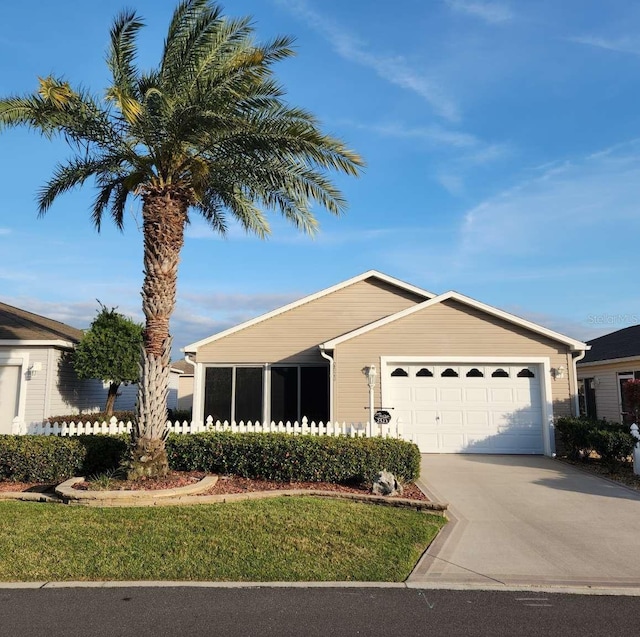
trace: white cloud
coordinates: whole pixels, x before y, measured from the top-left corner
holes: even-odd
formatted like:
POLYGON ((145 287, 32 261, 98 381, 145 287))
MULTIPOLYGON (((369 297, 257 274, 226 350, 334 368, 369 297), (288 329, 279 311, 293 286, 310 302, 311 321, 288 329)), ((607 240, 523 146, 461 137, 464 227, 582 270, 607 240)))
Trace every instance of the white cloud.
POLYGON ((486 2, 466 0, 445 0, 446 3, 452 10, 479 18, 485 22, 491 24, 498 24, 508 22, 512 20, 514 16, 512 10, 507 4, 498 2, 486 2))
POLYGON ((623 36, 613 39, 609 39, 598 36, 575 36, 568 39, 569 41, 580 44, 586 45, 611 51, 636 55, 640 55, 640 37, 636 36, 631 37, 627 36, 623 36))
POLYGON ((408 127, 398 123, 388 123, 384 124, 368 125, 356 124, 357 127, 367 129, 387 137, 418 139, 436 145, 449 146, 457 148, 471 148, 481 144, 480 140, 474 135, 460 131, 451 130, 435 125, 423 127, 408 127))
POLYGON ((323 35, 330 43, 338 55, 351 62, 359 64, 373 70, 383 79, 395 85, 420 95, 440 117, 456 122, 460 117, 458 106, 438 82, 435 77, 430 77, 414 67, 403 55, 383 55, 371 52, 362 40, 339 25, 310 8, 305 0, 277 0, 278 4, 303 20, 311 27, 323 35))
POLYGON ((0 236, 5 236, 11 234, 12 230, 8 228, 2 227, 0 227, 0 236))
POLYGON ((570 241, 579 241, 582 233, 593 233, 594 228, 603 228, 599 237, 604 250, 620 250, 630 231, 636 232, 640 217, 640 142, 634 141, 581 159, 551 167, 538 176, 521 183, 476 206, 465 215, 461 233, 462 252, 468 256, 482 253, 517 254, 546 254, 570 241))

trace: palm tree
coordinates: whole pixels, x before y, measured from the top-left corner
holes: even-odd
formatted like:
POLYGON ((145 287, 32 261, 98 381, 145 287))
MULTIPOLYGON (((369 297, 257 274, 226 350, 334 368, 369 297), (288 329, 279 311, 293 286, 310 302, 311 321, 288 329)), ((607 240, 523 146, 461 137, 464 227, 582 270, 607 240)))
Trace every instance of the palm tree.
POLYGON ((287 105, 272 72, 273 63, 293 55, 290 37, 278 37, 265 44, 256 43, 250 18, 232 19, 223 16, 220 7, 209 0, 185 0, 178 5, 171 19, 159 67, 143 73, 136 67, 136 36, 143 23, 134 11, 123 11, 113 23, 107 60, 112 81, 102 99, 53 75, 41 80, 37 93, 0 99, 0 126, 27 126, 49 137, 62 136, 72 149, 72 158, 56 166, 52 177, 38 194, 39 215, 45 214, 57 196, 93 178, 97 191, 91 213, 98 232, 106 210, 118 228, 123 229, 125 205, 130 195, 142 200, 144 251, 143 309, 145 321, 137 416, 131 451, 130 477, 163 475, 168 467, 164 444, 171 341, 169 322, 175 306, 178 264, 186 226, 193 212, 199 212, 215 231, 225 234, 229 217, 236 220, 249 232, 263 238, 270 232, 266 212, 276 210, 300 230, 312 234, 318 226, 310 205, 315 202, 334 215, 340 214, 346 205, 342 195, 325 175, 331 170, 357 176, 364 162, 339 140, 322 133, 315 118, 307 111, 287 105))

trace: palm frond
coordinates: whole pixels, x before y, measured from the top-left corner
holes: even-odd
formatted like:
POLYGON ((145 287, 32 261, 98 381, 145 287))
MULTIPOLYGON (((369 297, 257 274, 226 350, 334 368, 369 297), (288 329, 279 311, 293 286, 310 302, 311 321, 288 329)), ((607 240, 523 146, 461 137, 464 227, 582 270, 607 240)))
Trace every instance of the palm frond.
POLYGON ((136 94, 138 73, 135 63, 137 53, 135 40, 138 31, 145 25, 133 10, 126 10, 119 14, 116 18, 110 32, 110 38, 111 42, 107 62, 112 74, 114 87, 117 87, 122 95, 133 100, 139 96, 136 94))

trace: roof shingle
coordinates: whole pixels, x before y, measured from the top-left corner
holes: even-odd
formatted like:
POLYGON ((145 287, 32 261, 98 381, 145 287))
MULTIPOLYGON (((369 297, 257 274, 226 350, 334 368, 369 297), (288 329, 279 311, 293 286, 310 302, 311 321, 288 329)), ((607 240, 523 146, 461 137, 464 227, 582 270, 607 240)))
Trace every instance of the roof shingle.
POLYGON ((626 358, 636 356, 640 356, 640 325, 634 325, 588 341, 592 348, 587 353, 585 357, 579 364, 594 362, 612 359, 626 358))
POLYGON ((70 341, 74 343, 79 342, 83 334, 81 330, 52 319, 26 311, 4 303, 0 302, 0 340, 37 340, 50 341, 55 340, 70 341))

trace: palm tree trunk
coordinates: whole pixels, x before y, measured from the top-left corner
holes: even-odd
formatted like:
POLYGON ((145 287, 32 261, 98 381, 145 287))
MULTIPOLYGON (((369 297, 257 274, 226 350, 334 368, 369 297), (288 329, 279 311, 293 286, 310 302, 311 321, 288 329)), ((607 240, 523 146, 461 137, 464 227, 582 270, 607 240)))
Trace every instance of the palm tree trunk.
POLYGON ((176 288, 180 250, 183 245, 188 202, 182 194, 173 192, 168 188, 163 190, 149 189, 143 195, 144 275, 142 295, 145 324, 141 365, 141 378, 138 389, 137 417, 132 439, 132 454, 129 469, 129 478, 165 476, 168 471, 168 463, 165 447, 167 416, 166 402, 168 393, 171 349, 171 337, 169 331, 169 321, 176 304, 176 288))

